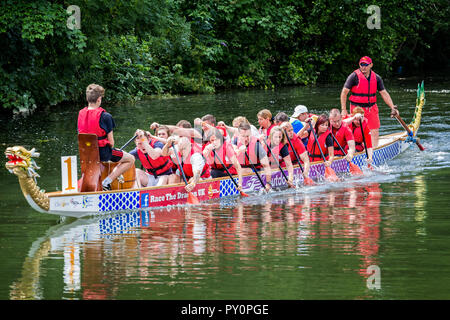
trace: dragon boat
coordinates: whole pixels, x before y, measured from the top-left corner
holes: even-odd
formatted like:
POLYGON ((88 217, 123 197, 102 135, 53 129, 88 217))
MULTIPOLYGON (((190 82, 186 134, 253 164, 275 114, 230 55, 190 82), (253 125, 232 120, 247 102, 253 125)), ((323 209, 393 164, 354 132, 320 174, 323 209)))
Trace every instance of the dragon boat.
MULTIPOLYGON (((126 211, 144 210, 153 208, 187 204, 188 194, 183 183, 158 187, 148 187, 136 189, 119 188, 111 191, 89 191, 70 193, 64 193, 60 191, 46 193, 38 187, 36 178, 40 176, 36 172, 38 168, 34 159, 39 156, 35 149, 28 150, 21 146, 14 146, 6 149, 5 154, 8 160, 5 166, 9 171, 17 176, 23 193, 30 206, 38 212, 79 218, 85 216, 100 215, 126 211)), ((425 103, 425 94, 423 82, 418 85, 415 111, 411 123, 407 126, 399 116, 397 118, 405 130, 386 135, 380 136, 378 147, 374 148, 373 165, 379 166, 396 157, 415 143, 423 150, 417 135, 421 120, 422 109, 425 103)), ((229 177, 201 180, 192 191, 201 202, 237 195, 239 192, 229 177)), ((242 187, 245 193, 255 193, 264 188, 255 174, 243 175, 242 187)), ((311 163, 309 176, 314 180, 322 179, 325 174, 325 167, 322 161, 311 163)), ((349 164, 343 157, 338 157, 333 162, 331 166, 337 174, 345 174, 349 172, 349 164)), ((287 187, 286 181, 279 169, 273 169, 271 183, 274 188, 280 188, 287 187)), ((366 165, 366 155, 364 151, 355 154, 352 162, 362 168, 366 165)), ((301 169, 297 164, 294 168, 294 176, 298 184, 303 184, 303 177, 301 169)), ((262 171, 260 176, 265 184, 265 178, 262 171)), ((237 176, 233 178, 237 181, 237 176)))

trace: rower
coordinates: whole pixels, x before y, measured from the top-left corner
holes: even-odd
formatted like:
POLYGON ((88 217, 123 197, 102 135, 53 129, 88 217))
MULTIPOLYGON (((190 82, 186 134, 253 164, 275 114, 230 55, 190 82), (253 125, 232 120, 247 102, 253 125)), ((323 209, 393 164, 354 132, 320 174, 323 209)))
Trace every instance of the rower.
POLYGON ((364 139, 365 139, 368 157, 367 161, 370 165, 373 161, 373 147, 370 126, 368 121, 365 117, 365 110, 360 107, 355 107, 352 112, 352 116, 345 119, 344 118, 344 122, 347 122, 349 127, 353 134, 355 142, 355 148, 357 152, 364 151, 364 139), (361 120, 363 127, 361 131, 360 120, 361 120))
POLYGON ((289 117, 286 113, 282 112, 280 112, 274 117, 274 121, 275 125, 280 126, 282 123, 287 122, 289 121, 289 117))
POLYGON ((207 162, 211 168, 211 178, 228 177, 228 172, 233 175, 238 175, 239 191, 243 190, 242 189, 242 170, 241 166, 238 161, 234 150, 232 144, 224 139, 222 133, 218 129, 214 129, 210 138, 210 142, 205 147, 203 151, 203 155, 207 162))
POLYGON ((278 163, 282 167, 286 167, 288 171, 288 179, 287 183, 290 187, 294 187, 293 182, 294 177, 293 168, 286 136, 285 134, 279 126, 274 126, 271 131, 269 137, 266 148, 269 159, 271 166, 278 167, 278 163), (270 148, 270 152, 267 148, 270 148))
POLYGON ((314 132, 311 132, 308 141, 307 149, 311 162, 314 162, 323 160, 321 150, 326 160, 323 164, 327 167, 331 166, 334 158, 334 142, 330 133, 329 128, 329 120, 327 114, 321 114, 318 118, 314 126, 314 130, 316 134, 318 139, 319 145, 315 142, 314 132))
POLYGON ((263 167, 266 178, 266 182, 265 187, 267 191, 272 188, 271 183, 271 179, 272 173, 267 155, 264 149, 261 145, 257 138, 251 135, 251 128, 249 123, 244 122, 239 125, 238 132, 238 138, 236 142, 235 152, 236 152, 238 160, 242 168, 243 174, 251 174, 252 170, 251 166, 254 165, 256 170, 260 171, 263 167))
POLYGON ((342 152, 341 148, 344 150, 349 149, 345 158, 348 162, 351 162, 355 151, 355 143, 352 131, 348 128, 347 124, 342 121, 342 117, 340 111, 335 108, 330 111, 330 116, 329 118, 331 126, 332 133, 336 139, 338 143, 333 139, 334 143, 334 156, 345 156, 342 152))
MULTIPOLYGON (((162 150, 162 156, 168 156, 173 154, 173 150, 172 145, 178 145, 178 158, 180 159, 182 168, 188 182, 184 189, 188 192, 193 190, 200 179, 206 179, 210 177, 210 167, 206 162, 202 154, 193 147, 189 138, 185 137, 178 138, 174 136, 170 136, 167 141, 162 150)), ((181 177, 183 173, 178 168, 176 174, 181 177)))
POLYGON ((169 156, 163 156, 161 155, 164 144, 156 139, 152 139, 141 130, 139 128, 136 132, 136 148, 129 153, 139 160, 145 170, 136 169, 138 188, 142 187, 159 186, 168 184, 168 179, 172 172, 172 162, 169 156))
MULTIPOLYGON (((300 139, 295 133, 292 124, 289 122, 283 122, 281 128, 287 132, 287 138, 289 138, 296 152, 300 159, 303 164, 303 175, 306 179, 309 177, 310 163, 308 153, 304 145, 300 139)), ((298 164, 297 158, 289 143, 288 142, 288 146, 292 164, 298 164)))
POLYGON ((272 114, 268 109, 264 109, 260 111, 259 111, 257 115, 259 126, 260 124, 259 133, 260 135, 267 138, 270 134, 271 129, 276 125, 273 123, 273 119, 272 114))
POLYGON ((207 114, 200 119, 200 118, 196 118, 194 121, 194 125, 197 131, 201 132, 202 138, 201 142, 202 144, 202 151, 208 143, 214 129, 216 129, 220 130, 225 140, 228 140, 227 130, 223 126, 217 127, 216 126, 216 119, 213 115, 209 114, 207 114))

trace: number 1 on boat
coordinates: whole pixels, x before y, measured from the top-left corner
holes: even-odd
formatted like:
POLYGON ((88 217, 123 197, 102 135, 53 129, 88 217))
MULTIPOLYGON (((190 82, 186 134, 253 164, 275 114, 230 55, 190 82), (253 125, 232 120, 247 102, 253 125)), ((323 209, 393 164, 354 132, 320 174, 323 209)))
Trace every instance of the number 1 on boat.
POLYGON ((78 192, 77 179, 77 156, 62 156, 61 159, 62 184, 62 193, 69 193, 78 192))

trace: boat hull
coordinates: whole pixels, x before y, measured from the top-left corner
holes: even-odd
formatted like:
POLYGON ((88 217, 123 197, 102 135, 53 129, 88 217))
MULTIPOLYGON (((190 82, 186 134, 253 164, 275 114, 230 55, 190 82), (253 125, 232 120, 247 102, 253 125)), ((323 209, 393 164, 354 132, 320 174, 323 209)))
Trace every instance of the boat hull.
MULTIPOLYGON (((50 207, 48 213, 66 216, 81 217, 91 215, 99 215, 117 212, 180 205, 186 204, 188 195, 182 183, 178 185, 106 192, 93 192, 69 194, 63 194, 49 193, 50 207)), ((193 192, 202 202, 240 194, 229 177, 199 181, 193 192)), ((411 146, 411 141, 406 140, 406 131, 379 138, 382 145, 374 150, 373 164, 379 166, 394 158, 411 146)), ((263 188, 255 174, 243 176, 243 191, 247 193, 257 192, 263 188)), ((339 174, 349 173, 349 164, 344 158, 333 161, 331 167, 339 174)), ((325 168, 323 162, 311 164, 310 177, 317 180, 324 176, 325 168)), ((279 170, 273 170, 271 183, 274 188, 282 188, 287 186, 284 178, 279 170)), ((366 156, 363 152, 356 154, 352 161, 361 168, 366 165, 366 156)), ((300 167, 294 167, 294 175, 299 182, 304 181, 300 167)), ((261 178, 265 183, 265 177, 262 173, 261 178)))

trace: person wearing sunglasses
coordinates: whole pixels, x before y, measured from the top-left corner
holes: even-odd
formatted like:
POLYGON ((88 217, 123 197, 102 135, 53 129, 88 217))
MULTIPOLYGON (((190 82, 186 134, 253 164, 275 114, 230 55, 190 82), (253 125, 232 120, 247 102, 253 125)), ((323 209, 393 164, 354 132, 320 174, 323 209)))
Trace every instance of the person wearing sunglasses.
POLYGON ((351 90, 351 94, 349 98, 350 104, 350 113, 357 107, 362 107, 365 113, 365 117, 371 130, 371 134, 373 147, 377 147, 378 145, 380 123, 379 118, 376 93, 379 92, 383 100, 391 109, 391 117, 395 117, 399 113, 384 85, 382 78, 372 70, 373 65, 372 58, 365 56, 359 60, 359 68, 352 72, 348 77, 341 92, 340 98, 341 104, 341 111, 343 118, 348 115, 346 104, 347 96, 351 90))

